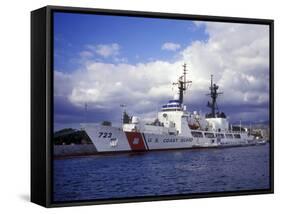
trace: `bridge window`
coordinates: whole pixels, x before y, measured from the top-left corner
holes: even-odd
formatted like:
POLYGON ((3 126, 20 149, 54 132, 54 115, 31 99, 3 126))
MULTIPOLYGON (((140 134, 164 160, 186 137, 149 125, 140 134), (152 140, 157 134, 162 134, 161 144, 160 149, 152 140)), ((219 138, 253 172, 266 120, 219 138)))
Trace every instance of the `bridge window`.
POLYGON ((225 134, 226 136, 226 138, 231 139, 233 138, 233 135, 231 134, 225 134))
POLYGON ((220 138, 224 138, 224 134, 218 133, 216 133, 216 137, 220 138))
POLYGON ((241 138, 240 134, 234 134, 234 138, 239 138, 240 139, 241 138))
POLYGON ((215 137, 213 133, 205 133, 205 137, 208 138, 214 138, 215 137))
POLYGON ((192 131, 191 133, 193 137, 200 138, 204 137, 203 136, 202 132, 198 132, 192 131))
POLYGON ((162 109, 162 112, 175 111, 183 111, 179 108, 175 109, 162 109))

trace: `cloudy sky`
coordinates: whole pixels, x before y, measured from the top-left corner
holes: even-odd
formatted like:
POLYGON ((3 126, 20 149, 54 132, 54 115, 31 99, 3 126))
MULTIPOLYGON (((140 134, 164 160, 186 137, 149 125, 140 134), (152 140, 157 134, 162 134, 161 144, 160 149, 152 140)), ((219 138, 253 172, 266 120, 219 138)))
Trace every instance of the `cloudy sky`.
POLYGON ((88 122, 98 123, 104 120, 109 120, 116 124, 120 123, 122 110, 119 104, 125 104, 128 112, 146 119, 155 118, 157 110, 170 99, 178 91, 172 85, 182 73, 182 64, 187 62, 188 76, 192 83, 183 100, 189 111, 200 111, 204 114, 210 110, 205 106, 208 100, 207 94, 210 83, 210 75, 214 74, 214 80, 219 86, 223 94, 218 99, 219 108, 229 116, 231 122, 235 123, 240 120, 255 123, 253 122, 269 121, 269 26, 263 25, 244 24, 160 19, 150 19, 146 18, 62 13, 54 13, 54 123, 56 130, 67 127, 79 127, 79 123, 88 122), (87 104, 87 112, 85 112, 85 104, 87 104))

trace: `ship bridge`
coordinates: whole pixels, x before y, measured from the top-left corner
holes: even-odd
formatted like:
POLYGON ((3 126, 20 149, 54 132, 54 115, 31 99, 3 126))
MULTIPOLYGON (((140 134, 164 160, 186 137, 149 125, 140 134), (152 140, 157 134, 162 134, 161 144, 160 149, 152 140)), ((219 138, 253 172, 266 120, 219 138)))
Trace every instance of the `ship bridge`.
POLYGON ((186 107, 183 103, 184 92, 186 91, 188 87, 191 83, 191 81, 187 80, 186 76, 187 72, 186 65, 185 63, 183 66, 183 75, 179 77, 177 82, 173 83, 173 85, 177 85, 178 89, 178 93, 174 95, 176 96, 166 104, 162 106, 161 110, 158 114, 157 118, 160 123, 163 124, 164 127, 169 128, 174 128, 177 132, 177 134, 187 136, 189 131, 187 120, 188 115, 186 113, 186 107))
POLYGON ((179 111, 181 112, 187 110, 184 108, 186 108, 183 104, 183 99, 184 93, 187 89, 188 87, 191 83, 191 81, 187 80, 186 77, 187 71, 186 64, 184 64, 183 67, 183 75, 179 77, 178 81, 173 83, 173 85, 177 85, 178 89, 178 93, 174 96, 174 99, 170 100, 168 103, 168 104, 163 105, 161 111, 164 112, 169 112, 167 111, 175 112, 179 111))
POLYGON ((182 105, 180 102, 180 100, 170 100, 168 104, 163 105, 161 109, 162 113, 164 111, 181 111, 183 110, 182 105))

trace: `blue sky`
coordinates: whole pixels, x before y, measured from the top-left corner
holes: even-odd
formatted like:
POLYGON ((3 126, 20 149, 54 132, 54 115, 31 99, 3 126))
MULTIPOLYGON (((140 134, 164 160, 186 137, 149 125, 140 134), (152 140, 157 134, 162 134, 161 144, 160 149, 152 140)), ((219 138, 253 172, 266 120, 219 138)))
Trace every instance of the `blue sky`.
MULTIPOLYGON (((152 59, 173 60, 175 56, 173 52, 165 51, 161 51, 162 44, 168 41, 172 41, 181 45, 182 47, 187 46, 194 40, 205 40, 209 37, 204 33, 204 26, 197 28, 192 21, 173 20, 163 19, 150 19, 138 17, 107 16, 101 15, 63 13, 55 13, 54 20, 55 70, 63 70, 69 73, 79 66, 76 60, 79 55, 80 51, 88 45, 107 44, 117 43, 121 46, 120 55, 126 57, 129 63, 133 63, 146 62, 152 59)), ((111 58, 105 60, 105 62, 112 62, 111 58)))
POLYGON ((186 94, 185 101, 189 111, 200 110, 205 113, 209 111, 206 107, 210 75, 213 74, 216 82, 224 93, 219 99, 219 107, 230 117, 230 121, 235 123, 241 119, 246 122, 255 122, 268 121, 269 91, 268 81, 269 77, 269 41, 267 26, 253 25, 245 25, 230 23, 214 23, 164 19, 84 14, 56 13, 54 15, 54 64, 55 98, 54 109, 55 129, 67 127, 79 127, 80 122, 99 122, 103 120, 110 120, 116 123, 120 122, 120 104, 125 103, 129 112, 144 118, 151 118, 159 107, 172 97, 175 92, 171 85, 182 72, 182 64, 186 62, 190 71, 188 75, 193 82, 191 88, 186 94), (87 103, 88 111, 85 116, 85 103, 87 103))

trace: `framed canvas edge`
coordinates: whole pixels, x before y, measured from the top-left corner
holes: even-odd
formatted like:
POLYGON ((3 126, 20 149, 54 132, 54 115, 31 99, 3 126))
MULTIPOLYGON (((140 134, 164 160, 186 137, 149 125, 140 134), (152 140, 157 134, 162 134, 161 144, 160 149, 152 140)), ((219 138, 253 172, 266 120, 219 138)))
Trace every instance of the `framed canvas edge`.
POLYGON ((233 17, 198 15, 153 12, 141 11, 117 10, 94 8, 66 7, 62 6, 50 6, 52 5, 41 8, 46 10, 46 92, 46 143, 46 174, 47 176, 45 185, 46 187, 46 203, 42 206, 51 207, 78 206, 88 205, 111 204, 121 203, 142 202, 157 201, 170 200, 189 199, 234 196, 268 194, 274 193, 274 20, 270 19, 260 19, 233 17), (200 193, 184 195, 159 196, 112 199, 98 200, 62 202, 54 202, 52 198, 53 191, 52 170, 52 155, 53 147, 51 142, 53 126, 53 78, 53 34, 52 29, 53 25, 52 14, 54 12, 85 13, 110 15, 158 18, 199 20, 219 22, 239 23, 258 24, 269 25, 270 29, 270 57, 269 70, 270 76, 269 80, 270 86, 270 189, 226 192, 206 193, 200 193))
POLYGON ((31 116, 30 121, 31 134, 30 163, 31 170, 30 171, 30 200, 35 203, 43 206, 47 206, 46 201, 48 196, 46 191, 47 187, 46 185, 48 177, 46 169, 47 169, 47 162, 45 158, 47 154, 46 146, 48 143, 46 140, 46 124, 49 122, 45 120, 47 103, 45 102, 46 96, 46 88, 44 87, 46 82, 46 76, 40 74, 47 74, 46 65, 47 61, 46 60, 46 17, 47 11, 45 7, 31 12, 31 27, 30 31, 31 35, 30 50, 31 64, 31 74, 30 76, 31 86, 30 90, 31 94, 31 107, 30 111, 31 116))
POLYGON ((274 21, 273 19, 251 18, 239 17, 223 16, 201 15, 190 14, 176 13, 171 13, 151 11, 143 11, 127 10, 111 9, 95 8, 79 7, 63 6, 59 6, 49 5, 45 7, 47 7, 49 11, 65 12, 74 13, 86 13, 93 14, 93 13, 102 15, 129 16, 138 17, 157 18, 186 20, 187 19, 191 20, 217 22, 243 23, 248 24, 246 23, 253 24, 263 24, 265 25, 273 23, 274 21))

